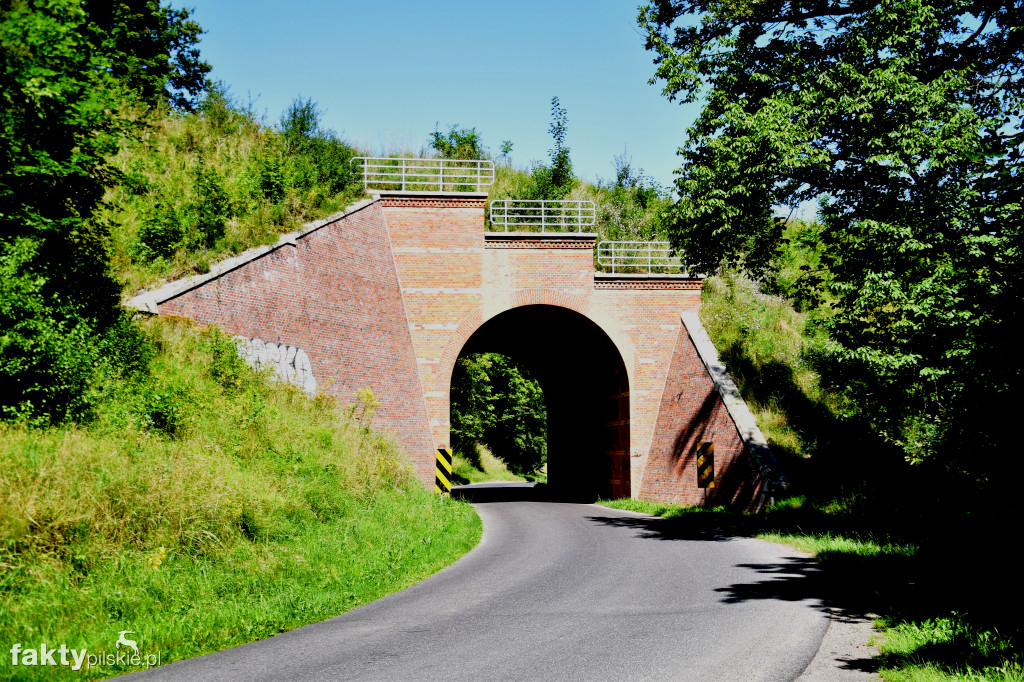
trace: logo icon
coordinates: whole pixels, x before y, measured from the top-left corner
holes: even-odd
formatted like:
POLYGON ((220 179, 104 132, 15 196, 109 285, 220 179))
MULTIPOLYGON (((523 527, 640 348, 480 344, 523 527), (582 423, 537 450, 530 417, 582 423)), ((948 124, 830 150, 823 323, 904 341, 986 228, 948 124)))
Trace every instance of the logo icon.
POLYGON ((124 636, 127 634, 135 634, 135 631, 119 631, 119 638, 116 644, 116 649, 119 650, 122 645, 127 647, 133 650, 135 655, 139 657, 139 650, 135 640, 128 639, 124 636))

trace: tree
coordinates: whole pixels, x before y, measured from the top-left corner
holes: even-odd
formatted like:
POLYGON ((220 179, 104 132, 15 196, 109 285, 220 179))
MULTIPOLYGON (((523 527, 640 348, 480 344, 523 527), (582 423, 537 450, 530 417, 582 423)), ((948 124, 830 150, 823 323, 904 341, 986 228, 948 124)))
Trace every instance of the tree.
POLYGON ((127 109, 175 98, 171 91, 181 86, 187 94, 202 86, 195 80, 202 69, 191 50, 199 31, 183 24, 189 13, 156 11, 156 3, 120 3, 112 9, 75 0, 37 0, 33 2, 0 1, 0 199, 0 270, 3 274, 0 301, 0 415, 46 416, 57 420, 84 412, 92 370, 114 348, 130 348, 124 315, 118 305, 119 287, 108 271, 107 228, 93 215, 106 187, 117 181, 118 173, 106 163, 124 138, 140 129, 127 109), (177 66, 161 67, 161 58, 183 51, 192 72, 180 72, 177 66), (151 44, 150 57, 133 63, 127 50, 141 49, 142 44, 151 44), (102 13, 111 23, 97 23, 92 12, 102 13), (132 28, 119 31, 126 21, 132 28))
MULTIPOLYGON (((290 105, 281 117, 280 126, 285 145, 291 184, 302 192, 309 192, 316 186, 323 187, 328 195, 335 195, 350 187, 355 179, 356 172, 351 163, 355 151, 340 139, 336 132, 321 125, 322 112, 317 103, 310 98, 303 99, 300 94, 290 105)), ((329 197, 318 196, 314 202, 324 200, 329 197)))
POLYGON ((639 19, 668 97, 705 104, 681 152, 684 163, 676 183, 681 197, 669 212, 668 231, 692 271, 709 272, 730 264, 764 276, 780 244, 783 223, 774 208, 819 199, 830 309, 827 323, 833 343, 823 365, 832 381, 855 397, 876 429, 914 461, 937 460, 977 481, 995 481, 1012 462, 1009 457, 971 457, 967 453, 1011 447, 1007 404, 1022 404, 1022 365, 1018 352, 1022 295, 1021 73, 1024 14, 1021 3, 887 0, 882 3, 774 0, 759 3, 658 0, 642 8, 639 19))
POLYGON ((509 140, 503 140, 500 146, 500 157, 502 161, 506 166, 510 165, 510 156, 513 149, 513 143, 509 140))
POLYGON ((190 18, 191 10, 162 7, 159 0, 84 0, 82 6, 86 13, 90 42, 98 53, 111 56, 107 69, 112 77, 128 86, 144 104, 151 106, 168 105, 191 112, 207 83, 206 79, 211 67, 200 59, 198 44, 203 29, 190 18))
POLYGON ((483 353, 458 358, 453 374, 451 388, 451 430, 453 447, 469 458, 474 458, 476 443, 485 443, 493 454, 506 463, 513 472, 529 475, 537 471, 546 459, 546 407, 540 385, 524 370, 501 354, 483 353))
POLYGON ((447 134, 441 132, 436 127, 434 132, 430 134, 430 145, 442 158, 464 160, 471 160, 488 159, 489 155, 482 143, 481 137, 474 128, 460 128, 456 125, 452 125, 447 134))
POLYGON ((565 144, 568 122, 566 110, 561 106, 558 97, 553 97, 551 101, 551 113, 552 119, 549 130, 555 144, 549 151, 550 164, 535 164, 531 172, 531 185, 513 198, 520 199, 563 199, 572 189, 575 183, 569 149, 565 144))
POLYGON ((549 152, 551 160, 551 185, 558 190, 571 187, 574 180, 570 155, 570 150, 565 144, 568 122, 566 109, 561 106, 558 97, 553 97, 551 103, 552 122, 549 127, 549 132, 552 136, 555 145, 549 152))

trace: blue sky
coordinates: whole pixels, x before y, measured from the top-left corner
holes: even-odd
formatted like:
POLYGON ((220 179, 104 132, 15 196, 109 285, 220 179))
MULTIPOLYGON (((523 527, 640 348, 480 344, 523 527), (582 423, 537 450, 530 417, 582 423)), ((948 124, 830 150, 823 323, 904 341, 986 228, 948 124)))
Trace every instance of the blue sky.
POLYGON ((474 127, 495 156, 503 140, 513 141, 512 163, 523 168, 548 158, 551 97, 558 96, 568 115, 568 141, 576 175, 590 181, 614 176, 613 157, 628 151, 634 164, 664 186, 670 185, 679 161, 675 153, 697 111, 666 100, 659 85, 647 84, 654 67, 636 23, 638 2, 527 0, 512 2, 364 2, 305 0, 191 0, 174 6, 195 6, 194 17, 206 31, 200 46, 205 59, 213 66, 212 77, 227 84, 233 97, 249 101, 273 123, 297 96, 312 98, 324 112, 322 122, 347 140, 377 153, 395 149, 421 150, 435 127, 474 127))

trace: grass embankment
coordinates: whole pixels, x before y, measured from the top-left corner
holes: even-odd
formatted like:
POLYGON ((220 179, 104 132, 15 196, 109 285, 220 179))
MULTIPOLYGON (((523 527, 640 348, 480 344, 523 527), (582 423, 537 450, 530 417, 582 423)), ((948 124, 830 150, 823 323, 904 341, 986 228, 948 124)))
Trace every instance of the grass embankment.
MULTIPOLYGON (((162 663, 230 647, 328 618, 406 587, 448 565, 478 543, 482 526, 469 505, 436 497, 425 490, 394 443, 371 430, 372 398, 340 411, 332 399, 313 399, 290 387, 271 383, 241 363, 229 338, 184 321, 160 318, 145 322, 146 333, 158 347, 147 382, 108 379, 95 421, 85 426, 38 428, 0 424, 0 642, 7 643, 0 659, 0 677, 38 677, 40 668, 14 667, 6 648, 17 642, 28 648, 67 646, 94 654, 114 653, 119 631, 131 630, 143 657, 159 654, 162 663)), ((103 678, 139 667, 113 664, 92 667, 85 675, 103 678)), ((60 665, 47 673, 82 675, 60 665)))
POLYGON ((491 453, 487 447, 481 444, 476 444, 477 460, 473 462, 456 449, 453 453, 453 484, 458 485, 496 481, 519 482, 531 481, 541 483, 546 483, 546 465, 538 472, 529 476, 522 476, 511 472, 505 462, 491 453))
POLYGON ((477 444, 477 461, 473 462, 457 450, 453 452, 453 483, 457 485, 496 481, 526 481, 524 477, 517 475, 510 471, 505 463, 490 452, 485 446, 477 444))
POLYGON ((881 635, 879 671, 886 680, 1024 680, 1019 609, 1021 592, 1016 572, 1000 550, 1006 519, 974 502, 960 506, 939 502, 941 479, 921 467, 911 467, 894 451, 883 446, 859 418, 856 408, 823 385, 815 369, 815 356, 823 351, 824 339, 815 322, 815 315, 796 311, 787 299, 764 293, 758 284, 732 272, 705 280, 702 320, 792 483, 791 493, 800 493, 757 516, 717 509, 700 510, 634 500, 605 502, 610 506, 669 517, 665 533, 673 537, 698 537, 709 531, 733 533, 786 543, 815 554, 824 570, 820 578, 811 573, 785 586, 789 595, 823 599, 852 613, 877 614, 881 635))
POLYGON ((296 101, 274 126, 262 121, 251 109, 231 100, 223 90, 215 89, 208 94, 195 114, 148 112, 140 122, 146 125, 140 140, 128 141, 110 163, 122 172, 122 183, 106 192, 103 219, 110 222, 112 267, 130 294, 166 281, 209 271, 211 264, 253 247, 274 243, 280 235, 299 228, 306 222, 338 212, 363 195, 362 181, 350 159, 361 152, 320 126, 318 108, 310 101, 296 101))

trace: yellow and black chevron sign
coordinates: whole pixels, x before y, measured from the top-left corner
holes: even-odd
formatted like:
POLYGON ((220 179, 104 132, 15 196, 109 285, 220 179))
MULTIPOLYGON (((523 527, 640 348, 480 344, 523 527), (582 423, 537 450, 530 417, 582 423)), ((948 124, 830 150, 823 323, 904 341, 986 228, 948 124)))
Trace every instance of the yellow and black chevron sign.
POLYGON ((714 489, 715 485, 714 476, 714 446, 712 442, 702 442, 698 448, 697 453, 697 483, 699 488, 714 489))
POLYGON ((437 449, 437 457, 435 479, 435 489, 437 493, 444 494, 451 494, 452 462, 452 449, 437 449))

